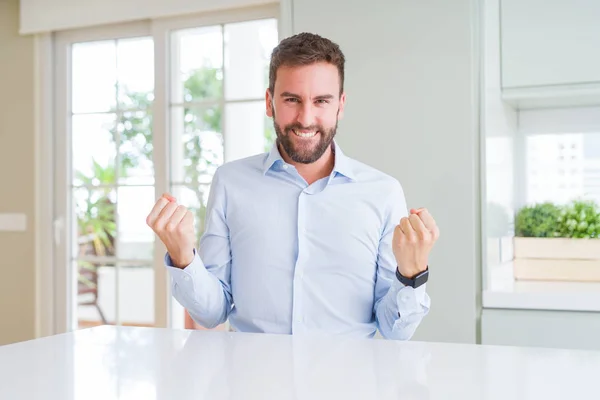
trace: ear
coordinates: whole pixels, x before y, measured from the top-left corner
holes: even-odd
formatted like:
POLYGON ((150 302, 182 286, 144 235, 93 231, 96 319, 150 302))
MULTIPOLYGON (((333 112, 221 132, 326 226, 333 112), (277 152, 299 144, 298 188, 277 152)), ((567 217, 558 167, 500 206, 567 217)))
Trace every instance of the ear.
POLYGON ((346 94, 347 93, 343 92, 340 97, 339 104, 338 116, 338 120, 343 118, 345 105, 346 99, 346 94))
POLYGON ((265 96, 266 106, 266 115, 271 118, 273 117, 273 105, 272 96, 270 90, 267 88, 265 96))

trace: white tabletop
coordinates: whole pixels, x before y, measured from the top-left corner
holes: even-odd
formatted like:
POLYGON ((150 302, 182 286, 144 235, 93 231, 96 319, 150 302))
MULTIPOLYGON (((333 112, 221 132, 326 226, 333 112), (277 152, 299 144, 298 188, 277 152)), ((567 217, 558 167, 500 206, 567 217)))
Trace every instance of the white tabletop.
POLYGON ((0 399, 61 399, 133 399, 140 400, 163 399, 243 399, 247 400, 330 399, 402 399, 570 399, 600 399, 600 352, 395 341, 346 339, 341 337, 313 337, 120 327, 106 326, 0 347, 0 399))

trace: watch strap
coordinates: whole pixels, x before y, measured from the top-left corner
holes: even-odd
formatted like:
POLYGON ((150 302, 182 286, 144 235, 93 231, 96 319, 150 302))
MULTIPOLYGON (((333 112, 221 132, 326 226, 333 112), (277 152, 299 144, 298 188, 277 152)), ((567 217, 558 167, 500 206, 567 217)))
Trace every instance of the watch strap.
POLYGON ((398 267, 396 269, 396 276, 399 281, 403 284, 411 287, 416 288, 422 285, 427 282, 428 278, 429 270, 428 265, 427 268, 415 276, 411 278, 406 277, 401 274, 398 267))

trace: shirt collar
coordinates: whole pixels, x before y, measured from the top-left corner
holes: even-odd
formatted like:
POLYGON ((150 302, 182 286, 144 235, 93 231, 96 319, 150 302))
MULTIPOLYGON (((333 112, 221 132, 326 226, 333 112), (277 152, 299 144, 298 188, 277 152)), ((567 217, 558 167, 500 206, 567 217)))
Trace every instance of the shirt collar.
POLYGON ((334 145, 335 158, 334 165, 334 171, 346 177, 352 181, 355 181, 356 179, 354 171, 352 167, 352 160, 342 152, 341 148, 335 140, 333 141, 334 145))
MULTIPOLYGON (((342 175, 353 181, 356 179, 351 163, 352 160, 343 153, 338 143, 334 140, 333 142, 334 154, 335 159, 333 171, 342 175)), ((285 163, 280 153, 276 141, 272 147, 265 160, 263 167, 263 173, 265 174, 277 163, 281 164, 285 163)))

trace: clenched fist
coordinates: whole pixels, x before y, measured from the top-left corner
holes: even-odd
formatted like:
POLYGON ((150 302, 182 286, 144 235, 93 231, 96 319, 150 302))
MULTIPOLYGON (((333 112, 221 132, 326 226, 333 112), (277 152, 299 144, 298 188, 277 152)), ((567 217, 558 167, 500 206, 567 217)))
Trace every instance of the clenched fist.
POLYGON ((393 235, 392 244, 393 250, 400 273, 406 277, 413 277, 426 269, 428 264, 428 256, 434 244, 437 240, 439 236, 439 230, 434 219, 428 211, 424 209, 411 209, 409 217, 404 217, 396 227, 393 235))
POLYGON ((146 219, 147 225, 151 227, 166 247, 174 266, 179 268, 183 268, 190 264, 194 258, 195 236, 193 214, 186 207, 177 204, 176 199, 168 194, 163 194, 158 200, 149 214, 146 219))

